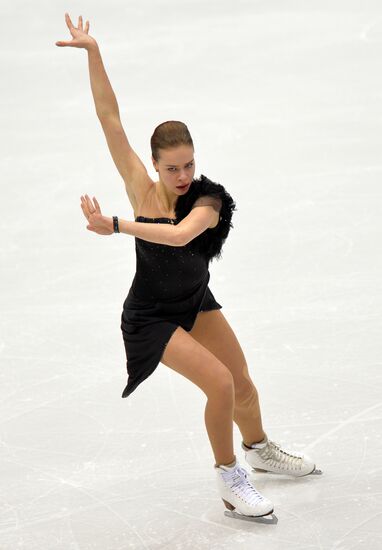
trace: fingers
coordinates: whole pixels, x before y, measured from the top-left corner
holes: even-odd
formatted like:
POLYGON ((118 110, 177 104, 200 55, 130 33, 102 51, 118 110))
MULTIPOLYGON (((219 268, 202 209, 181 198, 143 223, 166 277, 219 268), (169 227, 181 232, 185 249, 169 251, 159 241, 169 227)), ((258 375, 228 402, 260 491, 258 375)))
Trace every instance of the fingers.
POLYGON ((96 209, 92 203, 91 199, 90 198, 86 193, 85 196, 89 210, 90 213, 94 213, 94 212, 96 209))
POLYGON ((91 213, 91 212, 94 208, 91 202, 91 200, 87 194, 85 194, 85 201, 90 213, 91 213))
POLYGON ((100 206, 96 198, 94 196, 93 198, 96 210, 99 210, 97 211, 101 212, 100 206))
POLYGON ((93 204, 90 198, 86 193, 85 196, 81 196, 81 208, 83 208, 83 210, 87 217, 93 214, 97 211, 101 214, 101 210, 99 205, 98 202, 94 196, 93 198, 95 205, 95 207, 93 204))
POLYGON ((86 217, 89 218, 90 214, 91 214, 87 200, 88 199, 84 198, 88 196, 86 194, 85 197, 81 196, 81 207, 86 217))
POLYGON ((65 20, 67 25, 70 31, 73 27, 74 27, 72 22, 68 13, 65 13, 65 20))
POLYGON ((73 39, 71 42, 63 41, 57 41, 56 44, 58 46, 76 46, 75 39, 76 41, 75 35, 75 31, 77 30, 82 32, 88 34, 89 28, 90 25, 88 20, 86 21, 85 30, 83 28, 83 20, 82 15, 79 16, 78 21, 78 28, 74 27, 74 26, 68 13, 66 11, 65 14, 65 20, 73 39))
POLYGON ((89 222, 89 214, 88 210, 86 206, 86 204, 82 196, 81 197, 81 207, 85 217, 86 217, 89 222))
MULTIPOLYGON (((78 19, 78 26, 77 28, 82 31, 87 33, 89 29, 90 24, 88 20, 86 21, 85 30, 83 28, 83 19, 81 14, 78 19)), ((72 22, 68 13, 66 11, 65 16, 65 18, 67 26, 68 26, 69 30, 75 29, 75 28, 72 22)))

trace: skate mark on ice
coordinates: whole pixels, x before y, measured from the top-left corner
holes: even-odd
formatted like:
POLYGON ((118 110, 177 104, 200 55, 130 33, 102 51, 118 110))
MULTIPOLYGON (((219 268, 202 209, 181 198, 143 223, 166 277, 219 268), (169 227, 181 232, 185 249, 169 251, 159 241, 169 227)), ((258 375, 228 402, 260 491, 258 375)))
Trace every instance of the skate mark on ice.
MULTIPOLYGON (((378 521, 374 521, 378 516, 382 516, 382 515, 381 511, 373 516, 362 521, 353 527, 342 536, 338 541, 333 544, 332 549, 333 550, 342 546, 344 539, 354 532, 367 523, 371 521, 373 521, 373 526, 378 525, 378 521)), ((358 545, 358 543, 351 547, 349 546, 345 547, 349 550, 353 547, 358 545)))
POLYGON ((382 403, 376 403, 376 404, 363 410, 344 421, 340 421, 337 426, 326 432, 310 443, 304 447, 304 452, 311 449, 320 443, 328 437, 334 433, 340 430, 349 424, 351 424, 357 419, 365 414, 378 408, 382 406, 382 403))

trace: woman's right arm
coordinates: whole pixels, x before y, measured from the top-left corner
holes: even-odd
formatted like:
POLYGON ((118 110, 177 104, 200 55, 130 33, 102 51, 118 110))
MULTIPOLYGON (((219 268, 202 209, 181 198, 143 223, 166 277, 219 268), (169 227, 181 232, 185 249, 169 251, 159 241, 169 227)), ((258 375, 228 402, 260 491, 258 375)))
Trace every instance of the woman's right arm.
POLYGON ((129 143, 121 122, 117 100, 105 70, 98 45, 95 39, 88 35, 89 22, 87 21, 83 31, 82 16, 79 17, 78 28, 74 27, 67 12, 65 19, 70 32, 73 38, 71 42, 58 41, 55 45, 76 47, 86 49, 88 53, 88 62, 91 88, 95 105, 96 113, 102 126, 112 158, 125 184, 126 190, 135 213, 139 204, 143 199, 152 183, 144 165, 129 143))
POLYGON ((94 44, 90 43, 87 49, 88 55, 88 64, 91 88, 95 105, 96 113, 99 119, 113 116, 119 118, 119 109, 116 97, 111 85, 104 67, 99 48, 97 43, 94 39, 94 44))
POLYGON ((110 153, 117 168, 125 184, 126 191, 135 214, 137 214, 147 192, 152 184, 151 180, 143 163, 130 145, 121 122, 117 100, 105 70, 97 43, 88 47, 88 61, 91 86, 97 115, 103 129, 110 153))

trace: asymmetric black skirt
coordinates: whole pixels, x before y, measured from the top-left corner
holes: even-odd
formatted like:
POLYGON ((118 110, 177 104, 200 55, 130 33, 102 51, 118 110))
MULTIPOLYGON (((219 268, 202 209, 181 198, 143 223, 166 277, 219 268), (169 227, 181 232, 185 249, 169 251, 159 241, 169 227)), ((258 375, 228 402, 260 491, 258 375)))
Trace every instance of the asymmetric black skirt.
POLYGON ((168 302, 149 302, 139 297, 134 292, 132 285, 124 303, 121 318, 121 327, 126 355, 126 364, 128 379, 121 398, 127 398, 137 387, 141 383, 153 373, 161 359, 167 344, 175 330, 180 326, 188 332, 192 329, 198 312, 223 308, 215 299, 208 286, 209 274, 193 295, 180 301, 168 302))

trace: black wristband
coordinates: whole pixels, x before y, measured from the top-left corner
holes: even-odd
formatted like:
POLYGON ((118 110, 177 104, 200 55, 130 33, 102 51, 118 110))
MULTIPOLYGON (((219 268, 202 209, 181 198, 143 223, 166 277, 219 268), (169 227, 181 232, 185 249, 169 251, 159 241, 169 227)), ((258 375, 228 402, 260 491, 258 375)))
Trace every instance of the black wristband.
POLYGON ((118 221, 118 217, 117 216, 113 216, 113 227, 114 233, 120 233, 118 221))

